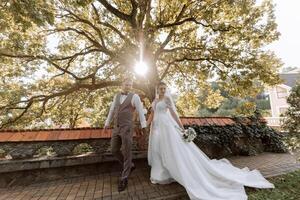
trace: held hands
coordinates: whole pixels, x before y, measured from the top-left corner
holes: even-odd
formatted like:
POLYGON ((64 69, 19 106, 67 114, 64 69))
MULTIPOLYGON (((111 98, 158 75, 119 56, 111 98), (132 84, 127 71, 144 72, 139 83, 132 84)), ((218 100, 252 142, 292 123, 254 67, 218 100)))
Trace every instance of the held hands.
POLYGON ((134 130, 135 132, 138 136, 142 136, 147 133, 147 128, 146 127, 142 128, 138 126, 134 128, 136 129, 134 130))
POLYGON ((150 127, 151 123, 152 122, 147 121, 146 125, 148 126, 146 127, 150 127))
POLYGON ((140 132, 141 136, 145 135, 147 132, 147 128, 142 128, 141 130, 140 128, 140 132))
POLYGON ((102 134, 105 134, 107 130, 107 129, 110 127, 106 125, 103 127, 102 134))

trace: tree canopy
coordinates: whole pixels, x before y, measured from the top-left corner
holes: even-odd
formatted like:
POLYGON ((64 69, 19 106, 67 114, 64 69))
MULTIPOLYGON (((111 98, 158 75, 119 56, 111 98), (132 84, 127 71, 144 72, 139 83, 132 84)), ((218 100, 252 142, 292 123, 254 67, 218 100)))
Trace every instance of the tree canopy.
POLYGON ((66 107, 72 107, 83 115, 87 108, 99 109, 99 104, 107 102, 102 94, 108 97, 110 92, 120 85, 124 76, 135 76, 134 88, 151 100, 155 97, 155 85, 162 80, 177 86, 180 92, 199 93, 199 88, 204 91, 208 79, 214 78, 233 95, 243 96, 257 93, 258 88, 254 81, 267 85, 272 85, 278 82, 277 72, 282 62, 270 51, 266 50, 265 46, 278 39, 279 35, 274 15, 274 6, 271 0, 265 0, 259 4, 254 0, 202 0, 77 0, 31 0, 17 1, 5 0, 0 2, 0 65, 1 69, 0 82, 0 128, 28 125, 36 119, 41 119, 45 116, 56 118, 60 116, 71 119, 74 114, 68 114, 66 107), (146 62, 149 68, 145 77, 135 75, 133 67, 140 58, 146 62), (55 111, 66 109, 64 114, 55 111))

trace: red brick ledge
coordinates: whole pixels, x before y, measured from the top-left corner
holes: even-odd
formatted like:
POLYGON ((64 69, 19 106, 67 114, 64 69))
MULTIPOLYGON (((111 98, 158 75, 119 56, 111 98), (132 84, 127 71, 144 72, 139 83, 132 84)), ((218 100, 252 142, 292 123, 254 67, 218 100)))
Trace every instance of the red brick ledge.
MULTIPOLYGON (((26 142, 47 141, 55 141, 72 140, 95 139, 107 139, 111 137, 112 130, 110 129, 104 133, 102 128, 98 127, 84 127, 80 128, 76 128, 70 129, 72 128, 50 129, 34 129, 12 130, 0 130, 0 143, 7 142, 26 142)), ((184 125, 191 125, 195 124, 201 126, 208 126, 212 125, 223 126, 235 124, 235 122, 232 118, 228 117, 181 117, 181 120, 184 125)))
MULTIPOLYGON (((235 123, 232 117, 221 117, 215 116, 217 117, 180 117, 184 125, 189 125, 193 124, 202 125, 218 125, 222 126, 226 125, 230 125, 235 123)), ((77 128, 60 128, 40 129, 2 129, 1 128, 0 133, 5 132, 25 132, 44 131, 64 131, 83 130, 103 130, 103 128, 101 127, 81 127, 77 128)))

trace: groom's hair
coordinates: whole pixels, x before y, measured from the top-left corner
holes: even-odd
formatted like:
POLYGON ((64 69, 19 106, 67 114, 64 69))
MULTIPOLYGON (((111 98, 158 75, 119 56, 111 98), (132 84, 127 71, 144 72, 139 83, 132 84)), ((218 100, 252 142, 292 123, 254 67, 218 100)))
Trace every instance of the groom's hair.
POLYGON ((125 83, 125 82, 129 82, 133 83, 133 82, 132 78, 127 78, 129 77, 125 78, 124 78, 122 82, 125 83))

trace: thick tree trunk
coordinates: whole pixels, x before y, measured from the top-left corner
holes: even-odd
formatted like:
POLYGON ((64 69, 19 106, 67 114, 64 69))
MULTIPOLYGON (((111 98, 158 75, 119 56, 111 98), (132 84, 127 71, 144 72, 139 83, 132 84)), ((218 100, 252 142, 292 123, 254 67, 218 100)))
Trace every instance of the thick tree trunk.
POLYGON ((147 95, 149 99, 151 102, 155 99, 156 95, 156 87, 159 81, 159 75, 157 69, 155 56, 154 56, 152 48, 151 50, 151 45, 147 44, 145 44, 145 49, 144 53, 145 57, 144 59, 146 63, 147 63, 149 68, 147 78, 147 88, 148 90, 147 95))

